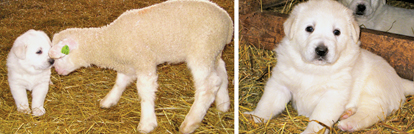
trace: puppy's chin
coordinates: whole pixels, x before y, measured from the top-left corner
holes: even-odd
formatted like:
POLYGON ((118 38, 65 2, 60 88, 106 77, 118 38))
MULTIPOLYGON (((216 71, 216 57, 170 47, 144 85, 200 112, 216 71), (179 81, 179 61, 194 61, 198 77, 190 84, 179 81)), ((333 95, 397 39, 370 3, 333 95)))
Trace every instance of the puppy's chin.
POLYGON ((49 69, 54 65, 49 63, 50 62, 44 62, 43 64, 39 65, 33 65, 34 69, 39 70, 45 70, 49 69))
POLYGON ((368 17, 367 15, 358 15, 354 14, 356 19, 359 21, 365 21, 369 18, 368 17))
POLYGON ((326 65, 330 65, 334 63, 335 62, 334 60, 329 58, 325 56, 326 57, 318 56, 313 56, 312 58, 306 57, 303 58, 303 60, 305 63, 317 65, 322 66, 326 65))
POLYGON ((329 61, 324 57, 315 57, 311 62, 312 64, 319 65, 329 65, 333 63, 329 61))

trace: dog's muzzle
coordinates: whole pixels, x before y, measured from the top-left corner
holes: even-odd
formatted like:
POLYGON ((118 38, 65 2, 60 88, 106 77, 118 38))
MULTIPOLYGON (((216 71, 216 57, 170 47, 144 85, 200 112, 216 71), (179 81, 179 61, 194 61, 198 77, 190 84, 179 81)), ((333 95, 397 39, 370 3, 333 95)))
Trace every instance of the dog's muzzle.
POLYGON ((51 59, 48 60, 49 64, 52 65, 53 65, 55 60, 51 58, 51 59))
POLYGON ((358 4, 356 9, 356 13, 354 14, 359 15, 364 15, 366 8, 367 7, 363 4, 358 4))

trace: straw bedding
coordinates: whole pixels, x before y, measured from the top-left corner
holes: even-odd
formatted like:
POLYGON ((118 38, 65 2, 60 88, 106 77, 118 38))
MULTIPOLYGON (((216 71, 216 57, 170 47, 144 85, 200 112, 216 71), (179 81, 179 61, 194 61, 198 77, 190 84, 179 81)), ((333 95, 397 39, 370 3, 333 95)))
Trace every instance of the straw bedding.
MULTIPOLYGON (((67 28, 76 27, 99 27, 110 23, 126 10, 140 8, 162 2, 162 0, 116 0, 112 1, 102 0, 78 0, 70 2, 63 0, 26 0, 20 1, 0 0, 0 118, 0 133, 138 133, 137 126, 140 120, 140 105, 135 83, 128 86, 117 105, 108 109, 99 108, 99 101, 107 94, 114 84, 116 76, 116 71, 96 67, 82 68, 66 76, 57 75, 53 68, 51 79, 54 84, 50 86, 49 92, 45 101, 46 114, 40 117, 34 117, 30 115, 18 113, 8 85, 6 63, 7 55, 15 39, 21 34, 30 29, 43 30, 51 37, 56 33, 67 28)), ((179 126, 184 119, 194 100, 194 89, 190 71, 185 64, 170 65, 164 64, 158 66, 158 88, 155 110, 157 117, 158 125, 152 133, 178 133, 179 126)), ((233 133, 234 122, 233 105, 233 99, 231 99, 231 109, 227 112, 219 112, 212 104, 201 125, 194 133, 233 133)), ((232 83, 234 74, 234 45, 231 43, 226 46, 222 57, 226 63, 229 79, 229 88, 230 98, 234 98, 234 87, 232 83)), ((233 0, 212 0, 222 7, 233 17, 233 0)), ((31 92, 27 92, 29 99, 31 101, 31 92)))
MULTIPOLYGON (((239 121, 239 133, 300 133, 305 129, 309 120, 303 116, 299 116, 290 103, 288 103, 286 110, 267 122, 263 123, 254 123, 241 113, 254 110, 261 97, 264 90, 264 86, 267 80, 270 76, 272 67, 276 64, 277 60, 275 57, 276 53, 275 52, 255 47, 247 42, 240 42, 239 57, 239 101, 240 104, 239 111, 240 116, 239 121)), ((378 123, 362 131, 359 131, 355 133, 377 134, 378 133, 414 133, 414 96, 408 96, 406 102, 400 110, 395 111, 395 113, 386 118, 386 120, 378 123)), ((293 0, 284 6, 271 8, 267 10, 283 13, 289 13, 292 7, 298 3, 306 0, 293 0)), ((413 8, 414 4, 393 0, 388 0, 388 4, 406 8, 413 8)), ((330 133, 347 133, 340 130, 337 127, 336 123, 330 133)), ((241 40, 243 37, 241 34, 241 40)))

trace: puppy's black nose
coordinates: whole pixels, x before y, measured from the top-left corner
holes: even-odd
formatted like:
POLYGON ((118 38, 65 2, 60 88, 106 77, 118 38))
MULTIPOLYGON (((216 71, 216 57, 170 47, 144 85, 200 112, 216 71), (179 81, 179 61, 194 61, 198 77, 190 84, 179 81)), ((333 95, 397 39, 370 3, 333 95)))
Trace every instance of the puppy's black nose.
POLYGON ((49 59, 48 62, 51 64, 49 65, 53 65, 55 60, 53 59, 49 59))
POLYGON ((366 6, 362 4, 361 4, 357 5, 357 7, 356 14, 359 15, 364 15, 365 9, 366 11, 366 6))
POLYGON ((315 50, 316 54, 319 56, 325 56, 328 52, 328 48, 324 45, 320 45, 316 47, 315 50))

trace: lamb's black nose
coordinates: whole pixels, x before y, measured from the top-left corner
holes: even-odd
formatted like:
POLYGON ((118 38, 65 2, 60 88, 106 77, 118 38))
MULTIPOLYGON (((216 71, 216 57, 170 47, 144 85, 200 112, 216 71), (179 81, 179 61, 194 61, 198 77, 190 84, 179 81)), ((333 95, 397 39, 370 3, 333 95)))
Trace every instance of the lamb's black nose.
POLYGON ((328 48, 324 45, 320 45, 316 47, 315 50, 316 54, 319 56, 326 56, 326 55, 328 52, 328 48))
POLYGON ((53 59, 49 59, 48 62, 51 64, 49 65, 53 65, 55 60, 53 59))
POLYGON ((361 4, 357 5, 357 7, 356 14, 359 15, 364 15, 365 9, 366 11, 366 6, 362 4, 361 4))

